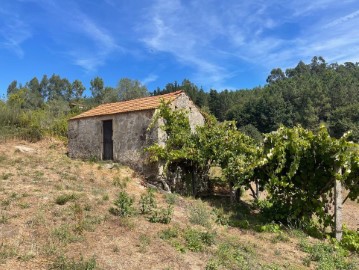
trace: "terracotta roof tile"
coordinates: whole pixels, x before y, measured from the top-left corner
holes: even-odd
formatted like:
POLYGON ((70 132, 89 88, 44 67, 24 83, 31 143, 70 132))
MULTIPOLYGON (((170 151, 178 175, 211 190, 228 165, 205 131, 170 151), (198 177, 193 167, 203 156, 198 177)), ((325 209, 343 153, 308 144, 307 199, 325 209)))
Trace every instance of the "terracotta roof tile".
POLYGON ((162 99, 166 101, 172 101, 176 99, 184 91, 178 91, 167 94, 154 96, 119 102, 103 104, 88 111, 81 113, 81 114, 71 118, 70 120, 72 120, 89 117, 109 115, 122 113, 129 112, 145 110, 154 109, 158 108, 162 99))

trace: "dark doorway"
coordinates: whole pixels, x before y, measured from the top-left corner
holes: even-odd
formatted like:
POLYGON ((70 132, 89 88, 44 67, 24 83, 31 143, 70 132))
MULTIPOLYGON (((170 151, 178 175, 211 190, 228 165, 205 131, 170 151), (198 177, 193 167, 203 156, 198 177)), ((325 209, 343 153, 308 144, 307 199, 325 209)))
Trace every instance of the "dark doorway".
POLYGON ((112 140, 113 134, 113 129, 112 120, 105 120, 107 121, 103 121, 103 160, 112 160, 113 158, 113 138, 112 140))

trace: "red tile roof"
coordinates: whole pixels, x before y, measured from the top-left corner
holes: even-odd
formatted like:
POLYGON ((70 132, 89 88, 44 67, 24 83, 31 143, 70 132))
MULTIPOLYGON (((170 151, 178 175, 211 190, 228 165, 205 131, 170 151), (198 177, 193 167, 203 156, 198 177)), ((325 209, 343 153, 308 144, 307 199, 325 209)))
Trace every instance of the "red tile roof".
POLYGON ((139 111, 145 110, 154 109, 158 108, 162 99, 165 101, 172 101, 176 99, 179 95, 183 93, 183 91, 177 91, 168 94, 153 96, 131 100, 113 103, 109 103, 100 105, 88 111, 81 113, 81 114, 71 118, 70 120, 74 120, 78 119, 83 118, 98 116, 110 115, 128 112, 139 111))

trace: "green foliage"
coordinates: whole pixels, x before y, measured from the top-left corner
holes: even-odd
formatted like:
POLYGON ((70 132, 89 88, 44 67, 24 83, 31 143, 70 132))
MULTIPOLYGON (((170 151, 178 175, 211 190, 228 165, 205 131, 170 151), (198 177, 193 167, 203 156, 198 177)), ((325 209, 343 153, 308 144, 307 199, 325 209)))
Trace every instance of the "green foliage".
POLYGON ((307 266, 310 266, 312 261, 316 263, 316 269, 321 270, 319 269, 332 270, 349 270, 356 269, 355 262, 352 262, 348 256, 350 254, 343 249, 332 244, 320 243, 312 245, 306 242, 302 241, 300 245, 301 250, 309 254, 304 260, 304 264, 307 266))
POLYGON ((133 206, 134 200, 134 198, 129 196, 129 194, 125 191, 120 191, 117 198, 114 202, 115 207, 111 208, 110 207, 110 212, 115 215, 117 215, 121 217, 128 217, 134 214, 135 212, 135 210, 133 206))
POLYGON ((277 233, 281 232, 281 228, 279 224, 271 223, 272 224, 259 225, 255 226, 255 230, 258 232, 266 232, 277 233))
POLYGON ((74 259, 70 259, 64 256, 60 256, 56 258, 56 260, 50 265, 49 269, 52 270, 93 270, 97 268, 97 266, 96 259, 93 257, 88 260, 84 260, 82 256, 78 262, 74 259))
POLYGON ((343 229, 343 236, 341 241, 340 244, 342 247, 348 250, 359 253, 359 233, 358 229, 357 231, 350 230, 345 227, 343 229))
POLYGON ((176 204, 178 200, 178 196, 176 194, 172 193, 166 193, 165 195, 165 199, 167 203, 171 205, 175 205, 176 204))
POLYGON ((349 197, 355 199, 359 195, 356 176, 359 171, 358 166, 357 145, 347 141, 345 136, 340 139, 331 138, 326 128, 322 126, 316 134, 301 127, 288 128, 282 127, 275 132, 266 135, 264 142, 264 149, 263 158, 256 163, 257 167, 255 171, 257 178, 261 178, 261 186, 265 186, 269 194, 269 207, 265 207, 271 211, 273 220, 285 223, 301 223, 306 224, 310 222, 314 215, 317 216, 319 222, 324 228, 333 224, 333 219, 326 209, 333 200, 333 190, 335 179, 340 180, 349 191, 349 197), (342 174, 338 174, 338 168, 342 168, 342 174))
POLYGON ((209 171, 212 166, 220 166, 225 177, 230 182, 234 182, 238 185, 250 185, 252 173, 254 167, 253 162, 257 158, 259 149, 251 138, 238 131, 234 122, 227 122, 219 123, 211 115, 205 115, 206 120, 204 127, 197 127, 196 132, 191 132, 188 116, 184 110, 173 110, 163 101, 158 114, 153 121, 152 128, 160 118, 164 120, 161 128, 165 131, 167 138, 165 145, 154 144, 146 149, 149 154, 151 161, 160 162, 164 165, 165 172, 168 176, 173 172, 180 171, 182 176, 183 181, 177 181, 177 186, 170 187, 179 192, 183 192, 195 195, 200 191, 208 189, 209 171))
POLYGON ((74 201, 78 199, 78 196, 76 194, 72 193, 70 194, 64 194, 60 195, 55 199, 55 203, 59 205, 63 205, 70 201, 74 201))
POLYGON ((165 240, 169 240, 170 239, 179 237, 180 233, 179 228, 175 227, 170 227, 160 232, 160 235, 159 235, 161 239, 165 240))
POLYGON ((203 226, 204 227, 210 228, 211 226, 211 220, 212 218, 211 213, 206 204, 201 201, 196 201, 196 202, 189 206, 188 212, 189 218, 190 223, 203 226))
POLYGON ((216 250, 213 257, 211 258, 206 267, 206 269, 234 269, 232 270, 239 269, 247 270, 254 269, 262 269, 256 262, 256 261, 252 256, 251 250, 238 244, 231 241, 227 241, 229 242, 221 243, 216 250))
POLYGON ((171 222, 173 213, 173 207, 172 205, 168 205, 167 208, 157 208, 152 210, 148 219, 150 222, 155 223, 159 223, 168 224, 171 222))
POLYGON ((199 252, 203 251, 206 246, 210 246, 215 243, 214 242, 216 234, 212 232, 204 232, 194 229, 187 229, 184 233, 184 238, 186 242, 186 247, 191 251, 195 252, 199 252))
POLYGON ((153 191, 150 189, 148 189, 146 194, 142 194, 139 202, 140 208, 140 213, 143 214, 148 214, 152 212, 157 206, 154 195, 153 191))

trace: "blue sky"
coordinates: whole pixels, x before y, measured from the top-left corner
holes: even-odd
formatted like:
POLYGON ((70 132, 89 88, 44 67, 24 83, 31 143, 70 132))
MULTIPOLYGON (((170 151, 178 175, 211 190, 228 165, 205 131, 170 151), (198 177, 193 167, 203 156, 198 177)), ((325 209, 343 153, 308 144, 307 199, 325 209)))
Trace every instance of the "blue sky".
POLYGON ((43 74, 57 74, 70 80, 79 79, 88 87, 90 80, 96 76, 102 77, 108 86, 115 86, 120 78, 126 77, 139 80, 151 91, 158 86, 162 88, 168 83, 176 80, 180 82, 186 78, 207 90, 213 88, 218 90, 250 88, 264 84, 271 69, 279 67, 284 69, 295 65, 301 60, 308 62, 314 56, 322 56, 329 62, 359 62, 359 0, 307 0, 293 1, 269 0, 265 1, 241 0, 195 0, 191 1, 169 0, 21 0, 1 0, 0 13, 0 96, 5 93, 10 82, 14 80, 24 83, 35 76, 41 78, 43 74))

